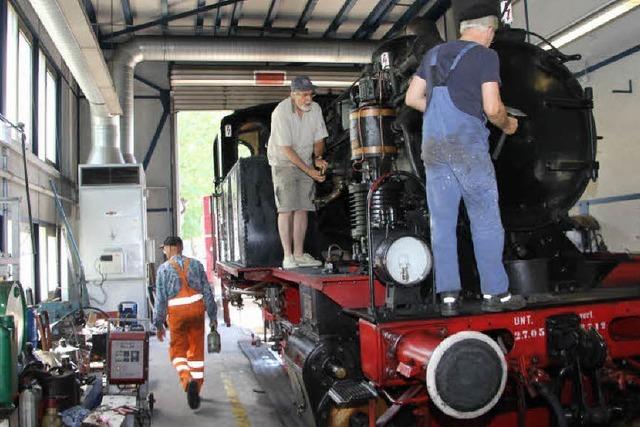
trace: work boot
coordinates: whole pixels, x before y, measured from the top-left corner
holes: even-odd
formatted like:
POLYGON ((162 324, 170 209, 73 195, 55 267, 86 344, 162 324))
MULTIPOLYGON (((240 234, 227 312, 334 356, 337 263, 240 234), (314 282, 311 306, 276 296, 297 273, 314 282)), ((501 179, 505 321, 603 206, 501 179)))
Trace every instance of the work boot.
POLYGON ((508 292, 497 295, 484 295, 481 306, 481 310, 485 312, 497 312, 519 310, 526 306, 526 301, 522 295, 513 295, 508 292))
POLYGON ((294 256, 295 261, 298 266, 303 267, 317 267, 322 266, 322 262, 314 258, 309 254, 305 253, 301 256, 294 256))
POLYGON ((187 398, 188 404, 191 409, 195 409, 199 408, 200 404, 200 398, 199 394, 198 385, 194 379, 188 382, 186 394, 187 392, 187 398))
POLYGON ((459 296, 458 292, 443 292, 440 295, 441 304, 440 302, 440 311, 441 315, 446 317, 458 315, 459 296))
POLYGON ((299 267, 299 266, 294 257, 292 256, 287 256, 283 258, 282 268, 285 269, 293 269, 299 267))

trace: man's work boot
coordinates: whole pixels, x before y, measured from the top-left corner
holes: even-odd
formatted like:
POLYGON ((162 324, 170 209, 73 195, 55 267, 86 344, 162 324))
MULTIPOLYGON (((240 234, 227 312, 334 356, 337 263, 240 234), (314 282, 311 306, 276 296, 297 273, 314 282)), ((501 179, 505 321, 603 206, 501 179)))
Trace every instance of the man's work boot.
POLYGON ((187 398, 188 404, 191 409, 195 409, 199 408, 200 404, 200 398, 199 394, 198 385, 194 379, 188 382, 186 394, 187 392, 187 398))
POLYGON ((481 310, 484 312, 497 312, 519 310, 526 306, 526 301, 522 295, 512 295, 511 293, 507 292, 499 295, 484 295, 481 306, 481 310))
POLYGON ((440 304, 440 311, 441 315, 446 317, 458 315, 459 296, 458 292, 444 292, 440 294, 441 303, 440 304))

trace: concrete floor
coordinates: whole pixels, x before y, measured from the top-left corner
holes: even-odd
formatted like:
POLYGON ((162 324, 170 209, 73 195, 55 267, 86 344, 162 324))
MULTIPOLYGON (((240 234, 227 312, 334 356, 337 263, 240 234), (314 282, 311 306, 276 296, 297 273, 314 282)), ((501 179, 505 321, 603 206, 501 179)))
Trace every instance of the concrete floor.
POLYGON ((261 333, 262 323, 258 308, 247 301, 247 307, 240 312, 232 310, 232 326, 227 329, 219 318, 219 330, 222 340, 222 351, 218 354, 205 354, 205 381, 202 391, 202 405, 196 412, 187 407, 186 394, 180 388, 176 373, 170 362, 168 355, 168 339, 161 343, 153 336, 150 343, 150 379, 149 388, 156 400, 152 422, 153 426, 167 427, 184 426, 244 426, 279 427, 283 424, 278 417, 278 412, 257 382, 248 360, 241 351, 237 341, 251 339, 251 330, 261 333))

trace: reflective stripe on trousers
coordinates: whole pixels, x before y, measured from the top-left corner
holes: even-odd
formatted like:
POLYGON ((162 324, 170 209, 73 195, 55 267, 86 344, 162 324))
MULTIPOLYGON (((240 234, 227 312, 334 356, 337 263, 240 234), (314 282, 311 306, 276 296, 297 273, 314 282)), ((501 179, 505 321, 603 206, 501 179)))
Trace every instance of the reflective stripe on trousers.
POLYGON ((459 291, 461 287, 459 272, 456 230, 460 200, 463 199, 470 219, 474 250, 483 294, 496 295, 508 290, 508 280, 502 261, 504 242, 504 230, 501 222, 495 173, 488 149, 488 130, 482 120, 458 109, 453 102, 446 85, 448 78, 464 55, 477 44, 469 44, 462 49, 445 75, 438 75, 437 67, 438 47, 434 53, 430 64, 432 86, 428 106, 423 119, 423 160, 425 165, 427 197, 431 226, 431 238, 434 255, 434 263, 437 292, 459 291))
POLYGON ((174 259, 169 262, 179 275, 181 287, 177 295, 168 301, 168 318, 170 338, 169 356, 179 376, 182 387, 185 391, 190 380, 195 380, 201 389, 204 377, 204 315, 205 311, 203 295, 188 286, 187 275, 190 260, 186 258, 182 269, 174 259))

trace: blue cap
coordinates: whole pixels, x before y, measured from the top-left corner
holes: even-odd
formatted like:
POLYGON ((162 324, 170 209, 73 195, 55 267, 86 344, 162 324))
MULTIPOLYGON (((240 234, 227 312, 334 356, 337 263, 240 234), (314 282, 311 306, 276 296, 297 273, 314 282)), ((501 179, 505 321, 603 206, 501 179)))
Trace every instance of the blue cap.
POLYGON ((307 76, 298 76, 293 79, 291 83, 291 91, 306 91, 315 90, 316 87, 307 76))
POLYGON ((183 242, 181 238, 178 236, 168 236, 164 241, 162 246, 160 247, 162 248, 166 246, 183 246, 183 242))

